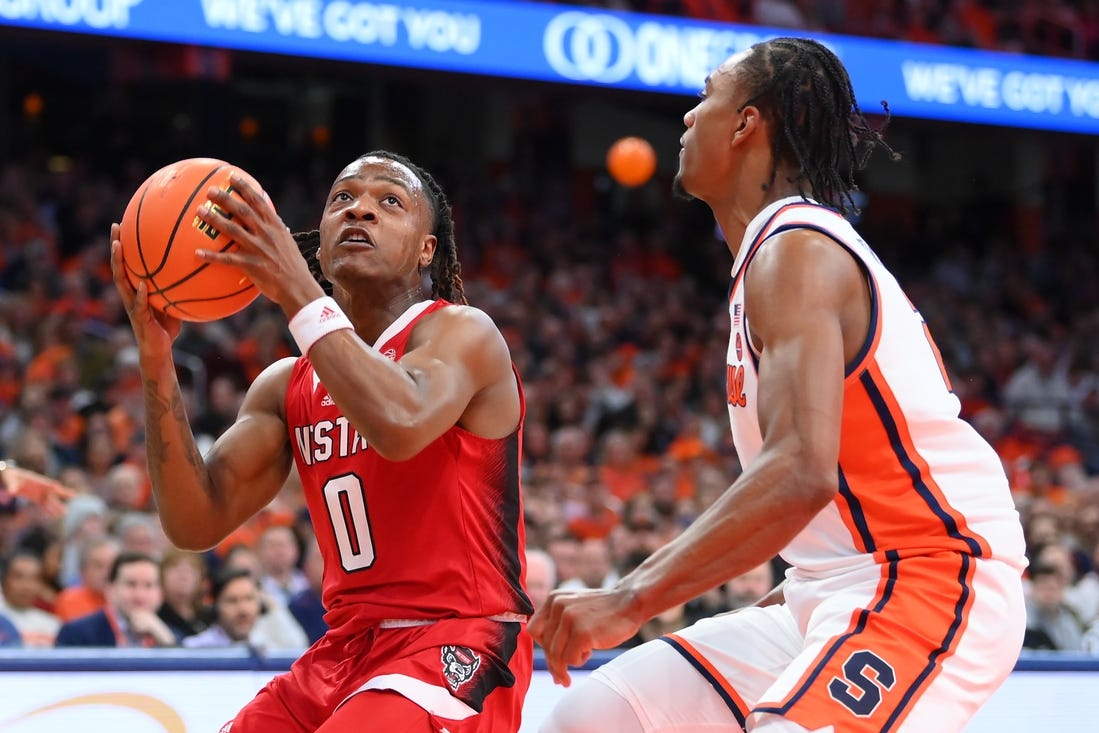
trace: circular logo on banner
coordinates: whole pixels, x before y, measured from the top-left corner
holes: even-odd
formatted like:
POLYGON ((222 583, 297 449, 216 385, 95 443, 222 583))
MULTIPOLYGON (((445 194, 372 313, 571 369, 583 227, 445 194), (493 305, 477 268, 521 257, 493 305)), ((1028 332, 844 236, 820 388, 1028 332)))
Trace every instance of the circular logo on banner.
POLYGON ((545 59, 557 73, 570 80, 615 83, 628 77, 633 72, 635 56, 633 32, 627 23, 613 15, 588 13, 580 11, 568 11, 555 16, 546 26, 543 41, 545 59))

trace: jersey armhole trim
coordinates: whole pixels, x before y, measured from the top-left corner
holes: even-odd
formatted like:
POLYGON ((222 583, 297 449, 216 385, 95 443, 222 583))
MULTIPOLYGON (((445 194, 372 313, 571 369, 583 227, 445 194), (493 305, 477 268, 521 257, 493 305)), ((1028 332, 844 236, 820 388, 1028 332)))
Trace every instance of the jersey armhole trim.
MULTIPOLYGON (((870 314, 867 330, 860 348, 852 359, 845 365, 844 372, 845 381, 862 371, 863 366, 875 351, 881 334, 880 295, 877 281, 866 262, 854 250, 850 245, 822 226, 801 222, 779 226, 764 239, 795 229, 809 229, 825 236, 839 245, 852 257, 864 275, 869 290, 870 302, 870 314)), ((748 330, 746 313, 744 321, 745 335, 748 339, 749 350, 759 361, 748 330)), ((747 277, 747 261, 744 266, 744 276, 747 277)), ((763 241, 757 249, 762 247, 763 241)))

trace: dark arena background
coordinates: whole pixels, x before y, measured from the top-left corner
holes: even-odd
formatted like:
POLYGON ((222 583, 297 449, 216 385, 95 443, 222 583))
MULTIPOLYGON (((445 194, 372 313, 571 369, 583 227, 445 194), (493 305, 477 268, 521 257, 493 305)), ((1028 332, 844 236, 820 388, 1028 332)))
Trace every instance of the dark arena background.
MULTIPOLYGON (((292 626, 285 648, 51 650, 65 590, 87 584, 90 545, 149 551, 168 564, 193 562, 171 549, 156 519, 145 468, 142 399, 131 330, 110 279, 107 233, 140 183, 161 166, 188 157, 221 157, 256 176, 292 230, 314 229, 333 177, 356 156, 379 147, 401 152, 432 171, 452 200, 466 293, 501 326, 525 386, 528 405, 523 466, 529 548, 548 552, 560 583, 595 587, 612 581, 680 531, 739 474, 723 397, 730 256, 706 207, 670 196, 684 120, 708 72, 728 55, 774 35, 805 35, 825 41, 849 67, 859 104, 875 126, 886 124, 882 99, 892 111, 885 137, 902 159, 875 158, 859 176, 857 228, 897 276, 935 335, 964 414, 1001 454, 1025 526, 1031 563, 1059 569, 1032 616, 1027 646, 1012 676, 967 731, 1093 731, 1099 711, 1099 167, 1099 3, 1008 0, 962 2, 613 0, 583 3, 285 0, 0 0, 0 456, 55 477, 78 492, 60 519, 18 499, 0 503, 1 615, 19 619, 17 635, 0 631, 1 731, 213 731, 301 652, 308 630, 292 626), (604 155, 623 136, 645 137, 657 152, 658 170, 646 184, 628 189, 608 175, 604 155)), ((232 421, 246 386, 272 360, 297 353, 281 312, 262 298, 227 320, 186 325, 175 347, 189 415, 203 449, 232 421)), ((252 549, 258 574, 310 568, 310 523, 293 478, 274 503, 195 564, 211 573, 237 544, 252 549), (276 550, 281 526, 292 541, 276 550)), ((645 625, 641 640, 743 602, 731 583, 645 625)), ((522 730, 532 732, 560 693, 538 660, 522 730)))

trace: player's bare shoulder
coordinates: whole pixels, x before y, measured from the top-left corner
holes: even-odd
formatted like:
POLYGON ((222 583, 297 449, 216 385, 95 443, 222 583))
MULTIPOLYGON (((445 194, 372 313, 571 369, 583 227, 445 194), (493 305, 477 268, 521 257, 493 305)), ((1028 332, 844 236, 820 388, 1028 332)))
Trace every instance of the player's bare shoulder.
POLYGON ((510 352, 502 333, 491 317, 480 309, 467 305, 452 305, 435 311, 424 317, 413 330, 409 343, 410 350, 432 346, 445 347, 449 353, 459 353, 473 359, 483 368, 492 366, 508 371, 511 363, 510 352))
POLYGON ((775 235, 761 247, 749 266, 749 272, 745 278, 746 296, 750 306, 752 301, 766 300, 770 308, 753 308, 754 317, 758 319, 763 311, 772 309, 777 304, 800 300, 815 307, 839 307, 865 290, 865 275, 858 258, 829 236, 808 228, 797 228, 775 235), (774 299, 773 295, 780 292, 792 297, 774 299))
POLYGON ((410 345, 418 358, 438 359, 448 362, 470 389, 469 401, 458 424, 467 430, 486 438, 501 438, 513 433, 521 418, 521 403, 519 383, 513 369, 510 353, 504 336, 489 315, 473 306, 455 306, 440 309, 424 318, 413 333, 410 345))

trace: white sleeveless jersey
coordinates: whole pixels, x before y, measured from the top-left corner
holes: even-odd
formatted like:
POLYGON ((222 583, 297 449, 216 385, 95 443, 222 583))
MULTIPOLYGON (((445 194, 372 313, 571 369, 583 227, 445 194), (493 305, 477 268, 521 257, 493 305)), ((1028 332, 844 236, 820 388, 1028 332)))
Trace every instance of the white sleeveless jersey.
POLYGON ((871 319, 866 343, 845 374, 837 498, 806 526, 780 554, 796 571, 812 575, 832 573, 870 563, 945 551, 1002 559, 1019 568, 1025 567, 1023 534, 1001 461, 989 444, 959 416, 960 402, 952 392, 938 352, 924 322, 891 273, 844 218, 832 210, 795 196, 773 203, 752 219, 733 265, 729 305, 732 330, 727 357, 727 399, 734 442, 743 467, 748 468, 760 453, 762 441, 757 409, 757 355, 750 346, 750 315, 744 309, 744 280, 754 255, 777 233, 800 228, 816 230, 844 248, 864 266, 871 289, 871 319))

